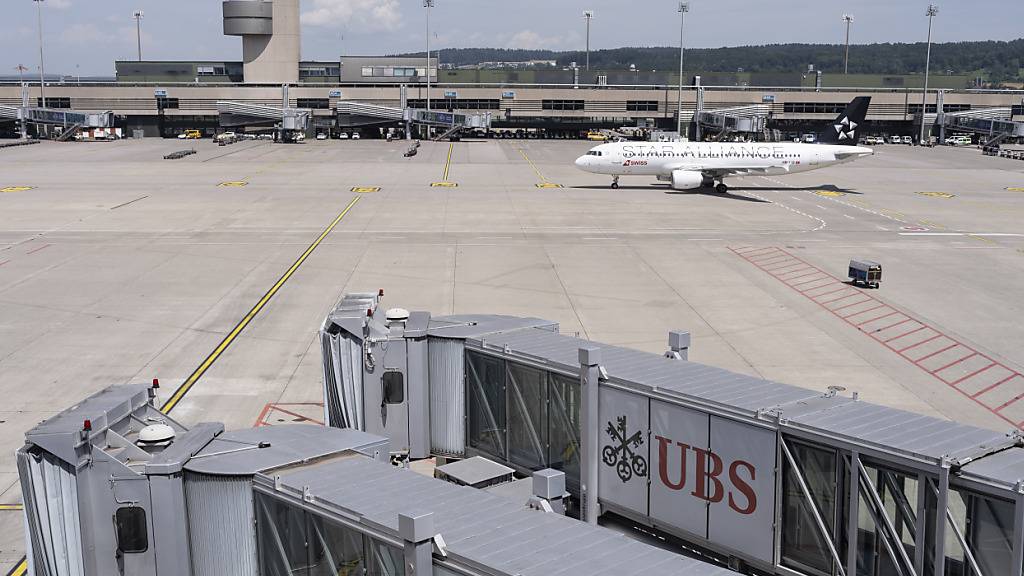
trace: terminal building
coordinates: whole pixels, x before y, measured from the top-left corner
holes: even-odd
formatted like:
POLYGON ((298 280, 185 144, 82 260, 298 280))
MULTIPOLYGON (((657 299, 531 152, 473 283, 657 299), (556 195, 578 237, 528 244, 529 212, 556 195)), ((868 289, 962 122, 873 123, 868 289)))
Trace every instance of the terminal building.
MULTIPOLYGON (((801 73, 689 72, 681 79, 676 71, 583 70, 578 67, 535 66, 528 69, 444 69, 437 58, 343 56, 331 61, 303 61, 300 50, 299 0, 229 0, 222 3, 223 33, 241 38, 241 60, 187 61, 117 61, 114 81, 47 81, 45 103, 37 83, 0 82, 0 131, 16 134, 18 118, 47 118, 52 114, 19 114, 18 108, 108 113, 124 135, 173 136, 196 128, 208 135, 245 126, 224 125, 219 102, 230 102, 233 114, 247 107, 277 107, 281 111, 268 115, 288 117, 288 110, 309 110, 308 133, 366 129, 364 136, 380 135, 379 127, 401 124, 402 110, 427 108, 444 113, 488 116, 488 126, 501 130, 530 130, 546 136, 576 137, 588 129, 634 127, 674 131, 680 115, 690 134, 722 138, 737 135, 759 139, 784 138, 818 130, 857 95, 873 96, 863 134, 915 135, 924 121, 933 135, 941 137, 947 128, 979 135, 985 141, 1006 132, 1010 139, 1024 138, 1024 125, 1003 125, 1024 121, 1024 92, 974 90, 969 76, 934 74, 924 107, 920 76, 831 75, 812 71, 801 73), (376 117, 351 114, 351 105, 394 108, 376 117), (1000 121, 976 124, 973 114, 1000 121), (680 82, 683 86, 682 109, 677 104, 680 82), (964 116, 955 123, 946 117, 951 113, 964 116)), ((60 120, 62 130, 75 127, 60 120)), ((264 127, 266 117, 254 125, 264 127)))

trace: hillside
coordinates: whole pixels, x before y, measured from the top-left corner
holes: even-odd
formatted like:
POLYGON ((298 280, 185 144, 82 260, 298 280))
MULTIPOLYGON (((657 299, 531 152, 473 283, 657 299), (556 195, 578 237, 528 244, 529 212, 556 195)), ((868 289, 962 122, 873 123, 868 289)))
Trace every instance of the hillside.
MULTIPOLYGON (((747 72, 787 72, 804 71, 810 63, 818 70, 829 73, 842 73, 844 46, 815 44, 778 44, 776 45, 728 47, 709 49, 687 49, 685 54, 686 70, 729 72, 741 69, 747 72)), ((994 83, 1024 81, 1024 39, 1009 41, 981 41, 932 44, 932 71, 959 74, 979 74, 994 83)), ((886 43, 851 46, 849 72, 857 74, 906 74, 923 73, 926 48, 924 43, 886 43)), ((583 51, 560 52, 543 50, 476 48, 440 49, 441 62, 458 66, 476 65, 482 62, 502 62, 540 60, 556 60, 561 67, 574 61, 581 64, 586 59, 583 51)), ((626 47, 613 49, 591 51, 591 67, 599 69, 628 69, 632 63, 642 70, 670 70, 678 67, 678 47, 626 47)), ((424 56, 420 53, 399 56, 424 56)))

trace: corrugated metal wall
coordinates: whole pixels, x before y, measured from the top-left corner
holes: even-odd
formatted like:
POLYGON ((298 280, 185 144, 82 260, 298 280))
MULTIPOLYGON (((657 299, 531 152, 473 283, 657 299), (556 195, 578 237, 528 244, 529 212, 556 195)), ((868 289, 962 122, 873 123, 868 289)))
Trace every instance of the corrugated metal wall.
POLYGON ((32 454, 22 451, 18 455, 18 466, 25 499, 26 513, 29 520, 30 540, 32 544, 33 564, 37 576, 79 576, 84 574, 76 478, 73 468, 50 454, 32 454))
POLYGON ((465 455, 465 379, 464 342, 460 340, 429 337, 428 342, 431 446, 433 453, 460 456, 465 455))
POLYGON ((327 425, 342 428, 364 429, 362 376, 363 372, 362 342, 342 336, 321 332, 324 368, 325 412, 327 425))
POLYGON ((186 472, 184 480, 193 576, 250 576, 258 574, 255 523, 251 478, 215 476, 186 472))

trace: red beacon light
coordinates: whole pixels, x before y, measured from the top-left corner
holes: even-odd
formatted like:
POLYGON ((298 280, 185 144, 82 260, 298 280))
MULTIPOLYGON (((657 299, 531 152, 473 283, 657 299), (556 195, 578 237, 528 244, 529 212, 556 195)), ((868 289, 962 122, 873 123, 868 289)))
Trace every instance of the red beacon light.
POLYGON ((383 298, 385 293, 383 288, 380 288, 378 292, 378 297, 379 297, 383 298))
POLYGON ((159 389, 160 387, 159 379, 157 378, 153 378, 152 381, 152 388, 155 389, 159 389))
POLYGON ((367 317, 372 317, 373 315, 373 308, 368 308, 366 313, 367 317))
POLYGON ((92 430, 92 424, 90 419, 85 419, 83 422, 83 426, 82 430, 87 432, 92 430))

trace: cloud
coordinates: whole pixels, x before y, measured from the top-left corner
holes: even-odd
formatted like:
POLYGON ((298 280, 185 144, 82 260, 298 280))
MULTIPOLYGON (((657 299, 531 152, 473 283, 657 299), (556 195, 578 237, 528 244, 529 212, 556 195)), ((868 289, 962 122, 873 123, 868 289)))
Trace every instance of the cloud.
POLYGON ((504 35, 500 35, 499 41, 503 47, 509 48, 532 49, 543 49, 556 50, 575 47, 578 42, 578 34, 572 32, 565 34, 554 36, 545 36, 531 30, 522 30, 508 36, 504 35))
POLYGON ((72 4, 70 0, 49 0, 43 4, 53 8, 62 9, 71 8, 72 4))
POLYGON ((302 13, 301 20, 303 24, 315 26, 340 27, 356 24, 368 30, 395 30, 401 26, 402 20, 398 0, 312 0, 313 8, 302 13))

